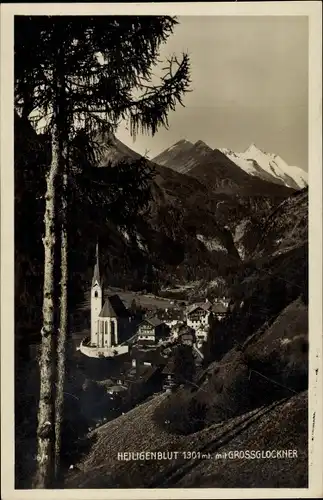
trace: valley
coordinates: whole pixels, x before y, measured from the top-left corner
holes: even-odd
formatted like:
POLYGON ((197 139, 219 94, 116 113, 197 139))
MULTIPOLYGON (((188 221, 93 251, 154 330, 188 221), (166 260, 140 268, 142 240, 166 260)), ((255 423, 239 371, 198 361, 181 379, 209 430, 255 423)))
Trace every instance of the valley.
MULTIPOLYGON (((282 426, 289 428, 294 414, 305 411, 307 392, 307 300, 308 187, 300 188, 290 182, 274 181, 265 173, 260 176, 243 170, 223 152, 209 148, 201 141, 194 145, 185 141, 151 161, 145 160, 115 138, 100 137, 103 155, 100 163, 85 170, 75 169, 75 187, 69 232, 71 248, 70 335, 66 397, 68 439, 64 457, 65 487, 127 487, 130 483, 139 487, 193 486, 201 476, 205 485, 223 485, 219 475, 225 473, 219 462, 205 461, 205 474, 195 458, 187 463, 168 462, 155 468, 154 463, 117 462, 115 455, 137 447, 153 450, 186 450, 194 439, 194 449, 204 453, 227 452, 232 446, 251 446, 258 435, 268 440, 274 431, 273 421, 279 412, 282 426), (100 244, 101 273, 106 285, 105 297, 118 296, 129 311, 135 303, 140 313, 138 325, 156 316, 169 323, 170 330, 165 338, 145 347, 133 341, 127 355, 114 359, 89 359, 76 349, 90 331, 90 288, 96 241, 100 244), (186 315, 192 307, 203 309, 208 300, 212 307, 209 322, 204 330, 186 315), (185 373, 193 359, 194 374, 185 376, 183 382, 176 382, 174 364, 185 357, 185 373), (145 184, 145 206, 134 210, 139 183, 145 184), (183 354, 175 361, 180 338, 185 339, 183 354), (120 183, 125 187, 119 201, 116 188, 120 183), (93 472, 98 467, 105 471, 104 477, 93 472), (223 311, 218 305, 224 297, 227 301, 223 311), (143 437, 142 421, 148 434, 143 437), (127 210, 124 220, 120 218, 123 210, 127 210), (126 429, 132 428, 132 439, 126 429), (117 442, 111 441, 112 434, 116 436, 117 442)), ((38 138, 27 129, 31 141, 16 155, 16 297, 16 353, 25 352, 25 361, 17 354, 17 407, 32 408, 37 392, 37 333, 40 329, 42 268, 42 185, 35 177, 36 170, 46 166, 46 138, 38 138), (30 218, 30 236, 25 239, 21 227, 30 218)), ((302 427, 295 439, 285 445, 299 449, 295 478, 289 473, 289 461, 279 462, 286 472, 284 481, 278 477, 275 462, 266 462, 275 483, 290 486, 306 484, 306 429, 302 427)), ((18 436, 19 447, 30 457, 28 470, 17 460, 22 487, 27 487, 33 464, 35 413, 26 411, 22 424, 30 437, 18 436)), ((235 461, 230 484, 258 485, 265 479, 243 462, 253 482, 248 482, 235 461)), ((16 140, 26 136, 24 124, 16 118, 16 140)))

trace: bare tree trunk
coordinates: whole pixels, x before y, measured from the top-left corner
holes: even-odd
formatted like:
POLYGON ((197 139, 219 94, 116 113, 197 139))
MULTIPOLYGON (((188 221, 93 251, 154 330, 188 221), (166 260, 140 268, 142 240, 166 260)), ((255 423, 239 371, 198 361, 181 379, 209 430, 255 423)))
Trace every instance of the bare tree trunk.
POLYGON ((67 225, 67 205, 68 167, 65 161, 63 177, 63 187, 61 212, 61 269, 60 292, 60 320, 59 333, 57 347, 57 379, 56 388, 55 411, 55 479, 59 481, 60 472, 61 450, 61 443, 64 408, 64 394, 66 370, 66 345, 68 330, 68 248, 67 225))
POLYGON ((69 161, 67 147, 68 138, 69 132, 68 128, 69 120, 65 87, 64 66, 61 70, 61 81, 59 99, 59 131, 61 158, 62 186, 60 213, 60 314, 59 333, 57 341, 57 376, 55 398, 55 450, 54 471, 56 484, 60 484, 61 470, 61 459, 62 435, 64 416, 64 395, 66 372, 66 346, 68 331, 68 236, 67 231, 68 189, 69 161))
POLYGON ((34 479, 34 488, 46 488, 50 486, 52 481, 53 461, 53 395, 55 371, 55 352, 54 347, 55 325, 55 306, 54 299, 55 289, 54 276, 55 254, 55 231, 56 209, 56 182, 59 171, 59 160, 60 156, 58 127, 54 116, 51 136, 52 154, 50 169, 47 176, 47 185, 44 221, 45 227, 45 235, 43 239, 44 249, 44 276, 43 299, 43 326, 41 332, 42 337, 41 354, 39 362, 40 378, 40 395, 38 413, 37 444, 38 449, 37 456, 37 467, 34 479))
POLYGON ((56 246, 57 198, 56 186, 62 171, 63 161, 63 146, 62 137, 64 121, 64 102, 62 98, 65 92, 64 81, 64 67, 62 50, 59 46, 53 72, 54 93, 53 98, 53 111, 51 131, 51 147, 52 151, 51 164, 47 177, 47 184, 44 222, 45 226, 44 249, 44 277, 43 300, 43 318, 41 354, 39 362, 40 380, 40 395, 38 413, 37 444, 37 465, 33 487, 38 488, 48 488, 53 486, 55 467, 55 451, 54 442, 55 438, 54 417, 54 410, 56 367, 56 335, 55 266, 56 246))

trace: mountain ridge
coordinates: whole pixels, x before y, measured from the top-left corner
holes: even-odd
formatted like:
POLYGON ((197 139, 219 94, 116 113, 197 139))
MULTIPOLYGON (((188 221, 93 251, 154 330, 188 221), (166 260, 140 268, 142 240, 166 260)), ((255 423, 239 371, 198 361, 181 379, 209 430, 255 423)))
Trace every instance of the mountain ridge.
MULTIPOLYGON (((160 205, 154 226, 157 230, 159 217, 163 211, 165 219, 165 224, 169 226, 166 232, 171 231, 170 226, 175 224, 178 228, 182 224, 187 225, 181 214, 190 206, 196 214, 191 220, 203 222, 211 221, 210 214, 214 216, 218 224, 230 230, 234 240, 237 229, 241 225, 245 227, 243 238, 239 232, 238 252, 240 257, 247 255, 257 238, 252 233, 257 234, 256 227, 266 210, 270 211, 295 191, 290 188, 250 176, 227 158, 220 150, 213 150, 203 141, 198 141, 194 144, 183 138, 167 150, 172 162, 178 166, 178 161, 183 160, 184 168, 172 168, 158 163, 154 160, 146 160, 154 168, 155 174, 152 189, 155 202, 152 206, 160 205), (187 171, 187 158, 191 169, 187 171), (196 153, 195 157, 191 157, 192 150, 196 153)), ((130 161, 138 159, 139 155, 115 137, 109 138, 109 145, 103 135, 100 140, 104 153, 100 168, 118 164, 118 161, 130 161)), ((203 235, 208 238, 213 236, 209 233, 203 235)), ((218 242, 213 241, 212 245, 217 246, 218 242)))
POLYGON ((201 161, 201 156, 210 161, 213 154, 219 151, 242 171, 252 177, 260 178, 265 181, 295 189, 301 189, 308 185, 307 177, 307 172, 296 166, 289 166, 278 154, 268 153, 264 152, 253 143, 243 152, 238 153, 226 148, 213 149, 203 141, 199 140, 193 144, 192 142, 182 139, 159 154, 152 159, 153 162, 177 170, 178 172, 190 174, 193 168, 197 166, 201 161))

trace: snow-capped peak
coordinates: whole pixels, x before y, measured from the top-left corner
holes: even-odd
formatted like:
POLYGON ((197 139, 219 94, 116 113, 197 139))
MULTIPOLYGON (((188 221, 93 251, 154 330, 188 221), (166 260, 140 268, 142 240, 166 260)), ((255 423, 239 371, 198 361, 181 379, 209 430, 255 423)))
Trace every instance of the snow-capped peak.
POLYGON ((236 153, 227 149, 220 149, 229 159, 235 163, 248 174, 262 178, 269 181, 285 185, 292 188, 297 189, 306 187, 308 184, 308 174, 299 167, 290 166, 278 155, 264 152, 253 143, 243 152, 236 153))
POLYGON ((255 152, 259 152, 263 153, 263 151, 254 144, 256 143, 251 143, 247 149, 246 149, 244 153, 247 154, 247 153, 251 154, 255 152))

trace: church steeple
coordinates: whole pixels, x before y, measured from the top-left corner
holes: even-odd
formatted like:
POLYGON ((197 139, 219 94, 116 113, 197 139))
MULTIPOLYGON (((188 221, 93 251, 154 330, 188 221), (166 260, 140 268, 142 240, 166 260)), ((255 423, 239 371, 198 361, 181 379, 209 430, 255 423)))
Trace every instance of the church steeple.
POLYGON ((99 255, 98 242, 96 248, 96 259, 92 281, 91 296, 91 345, 98 345, 98 322, 100 311, 101 313, 103 298, 103 284, 100 278, 99 259, 99 255))
POLYGON ((97 282, 100 286, 100 276, 99 261, 99 257, 98 242, 96 245, 96 262, 94 267, 94 271, 92 281, 92 288, 97 282))

